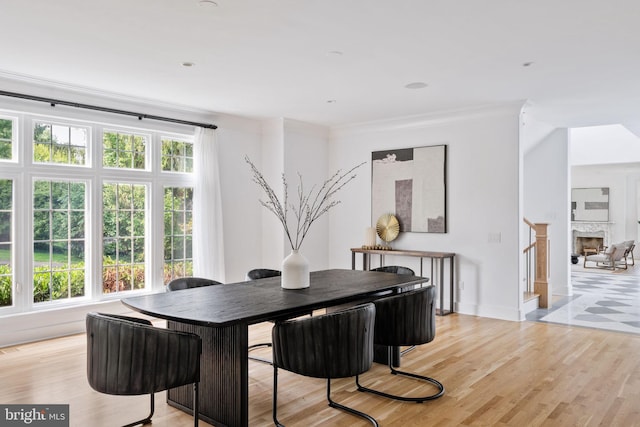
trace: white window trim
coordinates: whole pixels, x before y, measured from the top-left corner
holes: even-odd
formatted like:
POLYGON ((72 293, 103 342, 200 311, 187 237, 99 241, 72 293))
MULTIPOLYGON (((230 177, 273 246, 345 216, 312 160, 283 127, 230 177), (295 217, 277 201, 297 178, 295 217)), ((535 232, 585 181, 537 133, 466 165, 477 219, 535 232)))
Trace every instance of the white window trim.
MULTIPOLYGON (((62 301, 56 301, 34 304, 32 280, 33 266, 33 239, 32 212, 29 208, 29 215, 14 215, 12 256, 15 291, 13 297, 14 306, 0 308, 0 320, 5 321, 16 316, 26 318, 40 318, 38 314, 57 316, 64 312, 77 313, 112 302, 134 295, 163 290, 164 187, 195 186, 194 174, 177 172, 163 172, 160 167, 161 143, 162 138, 171 138, 193 143, 193 136, 183 132, 185 126, 176 126, 177 132, 168 132, 166 124, 161 124, 156 131, 147 126, 137 127, 120 125, 119 120, 98 121, 83 119, 83 114, 47 115, 34 113, 0 110, 0 117, 15 119, 12 146, 12 160, 1 161, 0 177, 14 180, 14 211, 32 202, 33 179, 49 179, 64 178, 87 183, 87 205, 86 226, 89 230, 85 237, 85 261, 87 268, 85 296, 62 301), (147 289, 115 294, 102 294, 102 230, 99 225, 102 221, 102 182, 124 182, 144 184, 147 192, 146 213, 148 219, 145 224, 146 278, 147 289), (89 128, 90 132, 85 165, 70 165, 51 163, 34 163, 33 158, 33 131, 36 121, 41 121, 89 128), (134 170, 102 167, 102 134, 103 130, 149 135, 146 157, 147 170, 134 170), (17 243, 27 236, 26 243, 17 243)), ((0 339, 0 347, 7 343, 0 339)))

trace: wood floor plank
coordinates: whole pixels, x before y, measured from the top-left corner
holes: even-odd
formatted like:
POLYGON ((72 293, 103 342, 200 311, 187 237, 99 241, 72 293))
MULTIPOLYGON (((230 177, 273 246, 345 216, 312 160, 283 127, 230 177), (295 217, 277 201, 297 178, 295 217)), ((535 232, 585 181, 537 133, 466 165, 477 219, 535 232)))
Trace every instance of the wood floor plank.
MULTIPOLYGON (((402 360, 402 369, 434 377, 446 386, 446 394, 440 399, 420 404, 392 401, 356 391, 353 379, 339 379, 332 382, 332 395, 335 400, 371 414, 384 426, 603 426, 640 427, 640 336, 575 327, 529 322, 513 322, 455 314, 437 318, 437 335, 434 341, 406 354, 402 360)), ((86 344, 84 334, 0 349, 0 402, 4 404, 19 403, 70 403, 71 426, 105 427, 124 424, 147 414, 148 398, 103 395, 92 390, 86 380, 86 344)), ((326 406, 324 380, 308 378, 281 371, 279 378, 279 418, 287 426, 316 426, 325 425, 350 427, 367 426, 366 422, 326 406)), ((251 361, 249 365, 250 426, 273 426, 271 415, 272 367, 251 361)), ((432 392, 432 386, 414 380, 390 375, 387 367, 377 364, 362 376, 363 383, 397 394, 427 394, 432 392)), ((153 426, 192 426, 192 417, 165 404, 165 393, 157 393, 153 426)), ((266 323, 250 327, 250 343, 269 341, 272 324, 266 323)), ((270 349, 254 352, 270 359, 270 349)))

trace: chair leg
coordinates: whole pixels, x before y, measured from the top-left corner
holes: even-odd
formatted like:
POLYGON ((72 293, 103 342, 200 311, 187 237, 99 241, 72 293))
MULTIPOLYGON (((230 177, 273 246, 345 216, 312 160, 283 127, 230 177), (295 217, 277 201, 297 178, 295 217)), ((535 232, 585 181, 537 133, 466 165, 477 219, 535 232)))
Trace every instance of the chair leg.
POLYGON ((413 345, 400 352, 400 356, 403 356, 411 351, 412 351, 416 349, 416 347, 417 346, 413 345))
MULTIPOLYGON (((248 350, 249 352, 253 350, 253 349, 267 347, 272 347, 272 343, 257 343, 259 344, 255 344, 248 346, 248 350)), ((273 365, 272 361, 262 358, 255 356, 248 355, 248 359, 259 362, 264 363, 269 365, 273 365)))
POLYGON ((151 419, 154 413, 155 408, 154 393, 150 393, 150 414, 145 418, 141 420, 128 424, 122 427, 132 427, 138 425, 144 425, 149 424, 151 423, 151 419))
POLYGON ((194 427, 198 427, 199 423, 199 384, 197 381, 193 386, 193 411, 194 423, 194 427))
POLYGON ((277 383, 278 369, 274 364, 273 390, 272 409, 272 413, 274 424, 278 427, 285 427, 278 421, 277 416, 277 383))
MULTIPOLYGON (((437 393, 431 395, 418 397, 407 397, 390 394, 362 386, 359 382, 359 376, 356 376, 356 384, 359 391, 371 393, 384 397, 397 400, 420 403, 429 400, 434 400, 444 395, 445 391, 444 386, 438 381, 430 377, 420 375, 412 373, 400 371, 393 368, 392 363, 388 363, 392 375, 401 375, 417 379, 423 380, 432 384, 438 389, 437 393)), ((389 347, 389 360, 391 360, 391 347, 389 347)))
MULTIPOLYGON (((366 419, 372 423, 374 427, 379 427, 377 421, 369 415, 346 406, 340 404, 333 401, 330 396, 330 379, 327 379, 327 398, 330 407, 343 410, 352 414, 366 419)), ((282 424, 281 424, 277 418, 277 383, 278 369, 274 364, 273 390, 272 411, 273 419, 275 426, 280 427, 286 427, 282 424)))
POLYGON ((372 423, 373 426, 377 427, 379 426, 377 422, 374 418, 369 415, 365 413, 343 405, 335 402, 331 399, 330 394, 330 390, 331 380, 329 377, 327 380, 327 398, 330 407, 342 410, 365 419, 372 423))

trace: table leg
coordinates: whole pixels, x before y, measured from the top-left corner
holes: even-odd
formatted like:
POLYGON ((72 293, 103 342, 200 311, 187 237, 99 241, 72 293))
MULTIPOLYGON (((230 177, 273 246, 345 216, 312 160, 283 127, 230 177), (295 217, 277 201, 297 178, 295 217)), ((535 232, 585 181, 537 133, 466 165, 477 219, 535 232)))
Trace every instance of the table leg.
POLYGON ((440 315, 444 315, 445 314, 444 307, 444 275, 443 270, 444 264, 444 260, 443 258, 439 258, 439 277, 440 299, 440 315))
MULTIPOLYGON (((200 326, 168 321, 167 326, 171 329, 195 333, 202 337, 203 351, 201 361, 200 400, 199 404, 200 412, 200 418, 213 425, 222 425, 232 427, 248 427, 248 325, 240 324, 218 328, 200 326)), ((188 412, 192 410, 192 386, 184 386, 168 390, 167 398, 168 403, 188 412)))
POLYGON ((450 268, 450 313, 454 313, 454 258, 450 256, 449 260, 450 268))

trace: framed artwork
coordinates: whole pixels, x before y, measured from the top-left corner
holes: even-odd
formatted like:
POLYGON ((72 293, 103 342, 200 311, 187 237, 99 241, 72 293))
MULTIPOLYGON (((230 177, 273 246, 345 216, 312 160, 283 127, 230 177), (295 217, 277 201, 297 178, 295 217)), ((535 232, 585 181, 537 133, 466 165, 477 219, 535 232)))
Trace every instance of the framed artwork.
POLYGON ((446 172, 447 154, 446 145, 437 145, 424 147, 399 149, 372 152, 372 225, 381 215, 390 213, 396 216, 400 224, 400 232, 414 232, 447 233, 446 210, 446 172))
POLYGON ((601 188, 573 188, 571 194, 571 221, 577 221, 606 222, 609 220, 609 187, 603 187, 601 188))

